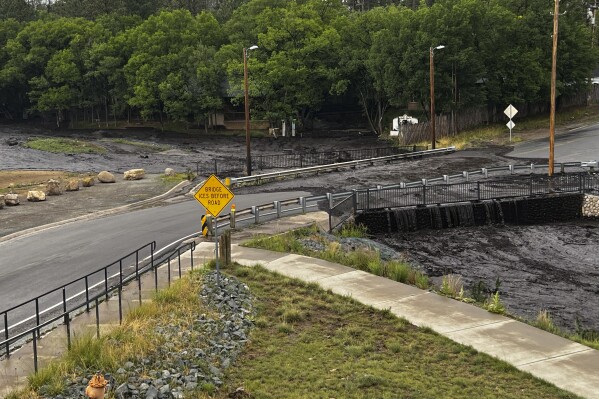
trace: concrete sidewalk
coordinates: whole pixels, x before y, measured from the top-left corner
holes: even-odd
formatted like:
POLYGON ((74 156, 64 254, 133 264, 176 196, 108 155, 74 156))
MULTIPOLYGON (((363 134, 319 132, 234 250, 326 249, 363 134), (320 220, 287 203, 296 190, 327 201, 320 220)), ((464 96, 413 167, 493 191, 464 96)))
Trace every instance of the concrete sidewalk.
MULTIPOLYGON (((386 309, 418 326, 427 327, 455 341, 505 361, 524 371, 564 389, 586 398, 599 399, 599 351, 593 349, 504 316, 491 313, 481 308, 387 279, 341 265, 305 256, 242 247, 234 244, 232 248, 232 260, 247 266, 260 264, 270 270, 291 277, 315 283, 340 295, 350 296, 362 303, 381 309, 386 309)), ((213 251, 213 244, 203 243, 197 247, 197 256, 213 251)), ((237 244, 247 235, 247 231, 233 235, 232 242, 237 244)), ((313 215, 320 224, 324 223, 324 215, 313 215)))
MULTIPOLYGON (((518 368, 583 397, 599 399, 599 352, 589 348, 506 317, 490 313, 480 308, 413 287, 334 263, 303 256, 242 247, 237 244, 256 234, 276 234, 313 223, 325 226, 329 216, 323 212, 281 219, 235 232, 232 236, 232 260, 250 266, 260 264, 268 269, 288 276, 315 283, 338 294, 351 297, 365 304, 382 309, 386 309, 418 326, 426 326, 451 339, 508 362, 518 368)), ((0 360, 0 388, 18 385, 33 368, 31 344, 19 349, 9 360, 0 360)), ((62 329, 58 328, 41 340, 40 357, 42 364, 64 351, 66 339, 61 334, 62 329)), ((100 305, 101 330, 118 324, 118 313, 115 309, 115 300, 100 305)), ((214 242, 203 242, 198 244, 194 253, 194 262, 196 266, 214 257, 214 242)), ((75 318, 77 334, 87 331, 96 332, 94 311, 75 318)), ((139 293, 136 284, 131 284, 122 292, 126 301, 125 310, 137 306, 139 293)), ((142 283, 142 300, 149 298, 153 290, 153 282, 142 283)), ((168 279, 166 268, 162 266, 159 276, 160 286, 165 286, 168 279)), ((183 271, 190 267, 190 257, 188 252, 182 256, 183 271)), ((170 274, 172 279, 178 278, 178 268, 173 268, 170 274)), ((154 279, 152 272, 143 279, 154 279)), ((0 389, 0 397, 7 392, 0 389)))

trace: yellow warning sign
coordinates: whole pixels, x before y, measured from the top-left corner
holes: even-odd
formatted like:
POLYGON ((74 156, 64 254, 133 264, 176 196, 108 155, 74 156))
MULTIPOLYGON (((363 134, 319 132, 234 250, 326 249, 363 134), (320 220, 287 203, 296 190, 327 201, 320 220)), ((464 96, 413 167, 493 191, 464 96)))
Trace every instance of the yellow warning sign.
POLYGON ((211 175, 195 194, 194 198, 203 205, 208 213, 215 217, 219 215, 221 211, 225 208, 234 197, 234 195, 215 175, 211 175))

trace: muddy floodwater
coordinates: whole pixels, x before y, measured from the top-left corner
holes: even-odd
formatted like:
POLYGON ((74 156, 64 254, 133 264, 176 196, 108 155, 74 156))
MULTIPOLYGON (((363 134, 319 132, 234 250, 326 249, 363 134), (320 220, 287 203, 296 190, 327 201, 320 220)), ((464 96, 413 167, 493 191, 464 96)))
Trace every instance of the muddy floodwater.
MULTIPOLYGON (((577 319, 584 328, 599 330, 599 221, 584 220, 574 223, 533 226, 491 226, 430 230, 375 237, 378 241, 392 247, 429 274, 438 285, 444 273, 461 275, 467 290, 474 285, 489 292, 497 288, 510 313, 530 320, 535 318, 539 310, 549 310, 558 325, 569 330, 574 330, 577 319)), ((246 147, 244 137, 185 135, 152 130, 118 131, 103 130, 89 131, 53 131, 27 126, 0 126, 0 170, 35 169, 48 170, 93 171, 109 170, 115 172, 142 167, 149 173, 162 173, 167 166, 179 171, 196 168, 196 163, 212 165, 215 161, 228 163, 244 159, 246 147), (53 154, 28 148, 23 144, 32 137, 66 137, 85 140, 106 148, 105 154, 53 154)), ((457 152, 449 155, 384 164, 275 182, 267 185, 235 188, 235 195, 258 192, 307 191, 314 195, 417 180, 502 165, 547 161, 530 159, 511 159, 503 155, 512 147, 490 146, 486 148, 457 152)), ((4 209, 1 218, 11 232, 76 216, 82 204, 92 204, 90 210, 103 209, 129 203, 138 194, 148 196, 162 194, 160 184, 151 185, 148 178, 142 186, 129 186, 137 191, 127 195, 98 195, 83 201, 75 195, 60 196, 60 205, 56 199, 52 211, 39 215, 33 206, 19 208, 21 212, 4 209), (156 193, 145 192, 154 187, 156 193)), ((283 138, 257 138, 252 140, 252 154, 279 154, 382 147, 390 144, 375 137, 349 134, 336 137, 320 137, 316 134, 309 137, 283 138)))
POLYGON ((439 285, 443 275, 452 274, 461 276, 466 291, 483 288, 487 295, 498 288, 502 300, 511 314, 533 321, 540 310, 548 310, 557 325, 570 331, 575 331, 577 321, 582 328, 599 330, 599 220, 581 220, 577 222, 532 226, 499 225, 431 230, 378 236, 377 240, 393 248, 422 269, 439 285))

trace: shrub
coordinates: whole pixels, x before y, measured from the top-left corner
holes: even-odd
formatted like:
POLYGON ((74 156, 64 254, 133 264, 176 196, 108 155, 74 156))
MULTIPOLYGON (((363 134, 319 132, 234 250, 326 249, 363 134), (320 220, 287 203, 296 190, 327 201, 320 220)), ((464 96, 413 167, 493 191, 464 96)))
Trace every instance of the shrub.
POLYGON ((344 238, 362 238, 366 237, 367 233, 367 227, 361 224, 357 225, 350 223, 343 226, 336 234, 338 236, 344 238))
POLYGON ((411 271, 412 271, 410 266, 402 262, 392 261, 387 263, 388 275, 392 280, 397 281, 402 283, 406 283, 408 281, 408 277, 411 271))
POLYGON ((479 280, 478 282, 474 283, 470 289, 470 292, 472 297, 476 302, 480 303, 484 303, 484 302, 486 298, 488 290, 489 292, 488 288, 484 282, 479 280))
POLYGON ((429 278, 428 276, 423 274, 419 272, 415 272, 415 279, 414 284, 419 288, 424 289, 428 289, 430 285, 429 278))
POLYGON ((449 274, 442 277, 442 283, 440 289, 440 293, 444 295, 448 296, 452 298, 457 298, 461 292, 463 297, 463 285, 461 277, 456 275, 449 274))
POLYGON ((501 301, 499 296, 499 292, 498 291, 494 293, 496 294, 491 295, 484 305, 485 309, 489 311, 490 312, 500 314, 504 314, 506 310, 505 307, 501 301))
POLYGON ((537 315, 536 319, 533 325, 539 328, 552 333, 557 334, 559 333, 559 329, 554 324, 551 316, 547 310, 541 310, 537 315))

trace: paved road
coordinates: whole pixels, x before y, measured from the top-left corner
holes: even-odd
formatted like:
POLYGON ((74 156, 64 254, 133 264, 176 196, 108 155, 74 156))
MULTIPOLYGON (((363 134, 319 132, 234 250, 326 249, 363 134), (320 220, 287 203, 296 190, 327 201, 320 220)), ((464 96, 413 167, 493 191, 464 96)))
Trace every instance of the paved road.
MULTIPOLYGON (((0 311, 32 298, 49 289, 55 288, 108 265, 133 250, 155 240, 159 249, 190 234, 199 231, 200 218, 204 210, 195 200, 191 199, 180 203, 101 218, 96 220, 70 223, 62 226, 41 231, 29 236, 14 239, 0 244, 0 311)), ((311 196, 308 192, 296 191, 276 193, 239 195, 235 197, 235 203, 238 211, 253 205, 302 196, 311 196)))
MULTIPOLYGON (((555 162, 599 160, 599 124, 596 124, 574 129, 567 132, 556 134, 555 139, 555 151, 554 149, 555 162)), ((506 155, 511 157, 524 158, 540 158, 547 159, 549 151, 549 137, 541 139, 525 142, 516 145, 513 151, 506 155)))

